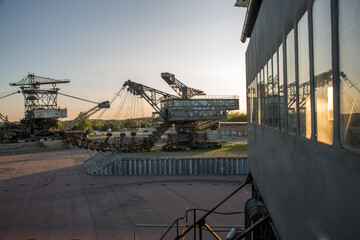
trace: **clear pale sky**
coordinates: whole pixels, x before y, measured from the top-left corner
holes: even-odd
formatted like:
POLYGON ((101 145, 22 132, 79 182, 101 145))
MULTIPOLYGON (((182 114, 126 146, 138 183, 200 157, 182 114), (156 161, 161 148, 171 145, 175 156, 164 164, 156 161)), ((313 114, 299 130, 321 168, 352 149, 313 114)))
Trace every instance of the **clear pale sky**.
MULTIPOLYGON (((110 100, 124 82, 129 79, 174 94, 172 90, 160 77, 160 72, 173 72, 180 81, 187 85, 204 91, 209 95, 240 95, 240 111, 246 112, 245 67, 245 52, 247 45, 239 42, 246 9, 233 7, 235 0, 183 0, 179 1, 165 0, 76 0, 72 1, 38 0, 0 0, 0 96, 18 90, 17 87, 11 87, 8 83, 19 81, 30 72, 40 76, 58 79, 70 79, 70 84, 57 85, 63 92, 95 101, 110 100)), ((24 99, 20 93, 0 100, 0 112, 13 121, 24 117, 24 99)), ((81 111, 89 110, 93 104, 58 96, 58 106, 68 108, 68 118, 72 119, 81 111)), ((117 107, 115 104, 115 110, 108 111, 103 117, 111 120, 117 107)))

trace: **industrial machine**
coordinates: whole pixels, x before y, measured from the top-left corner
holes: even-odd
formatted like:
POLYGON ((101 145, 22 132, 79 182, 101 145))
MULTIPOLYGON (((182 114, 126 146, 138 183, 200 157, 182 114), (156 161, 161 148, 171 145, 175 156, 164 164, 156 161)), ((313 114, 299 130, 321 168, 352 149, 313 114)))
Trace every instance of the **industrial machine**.
MULTIPOLYGON (((172 95, 129 80, 125 82, 123 86, 127 88, 128 91, 145 99, 154 109, 153 117, 163 123, 155 135, 163 135, 170 126, 174 125, 176 133, 168 134, 167 144, 163 146, 163 150, 181 150, 197 148, 218 148, 222 145, 217 142, 209 141, 207 133, 203 131, 209 128, 214 129, 218 128, 218 121, 222 119, 226 119, 229 110, 239 110, 239 102, 237 96, 225 96, 207 97, 205 93, 201 90, 195 89, 187 86, 174 77, 176 75, 166 72, 160 74, 162 78, 179 96, 172 95)), ((153 146, 150 136, 149 140, 153 146)))
MULTIPOLYGON (((77 124, 100 110, 108 109, 114 100, 99 103, 66 94, 60 92, 56 85, 71 82, 67 80, 58 80, 41 77, 31 74, 16 83, 10 83, 10 86, 19 86, 24 96, 25 102, 25 116, 18 125, 12 124, 1 114, 1 118, 7 129, 12 131, 14 140, 35 141, 42 139, 63 139, 72 144, 84 148, 100 151, 122 152, 129 151, 143 151, 150 150, 172 125, 177 133, 168 133, 167 143, 162 148, 167 151, 206 148, 221 148, 220 142, 210 141, 205 130, 210 128, 215 130, 219 125, 218 121, 227 118, 228 111, 239 109, 239 102, 237 96, 223 96, 209 97, 201 90, 189 87, 176 79, 174 74, 166 72, 160 75, 166 83, 175 91, 177 95, 173 95, 129 80, 124 83, 117 96, 126 91, 147 101, 154 110, 153 118, 161 123, 151 135, 141 139, 135 139, 136 133, 131 133, 131 141, 124 141, 127 136, 123 135, 116 139, 116 143, 108 144, 109 135, 105 142, 100 143, 87 138, 88 132, 79 132, 69 131, 77 124), (67 117, 67 110, 57 106, 57 95, 61 95, 96 104, 96 105, 73 120, 65 123, 62 128, 56 131, 52 130, 56 125, 59 118, 67 117), (50 89, 39 89, 43 85, 52 85, 50 89)), ((5 97, 21 92, 20 91, 4 96, 5 97)))
POLYGON ((0 113, 0 119, 3 123, 6 134, 7 141, 38 141, 41 139, 62 139, 70 133, 68 131, 81 121, 102 109, 110 108, 110 102, 106 101, 99 103, 62 93, 60 93, 57 84, 70 83, 69 79, 57 80, 43 77, 32 74, 29 73, 27 76, 16 83, 10 83, 9 86, 16 86, 20 87, 21 91, 17 91, 1 97, 0 99, 22 92, 24 99, 25 115, 19 124, 10 123, 5 116, 0 113), (83 113, 73 120, 68 122, 59 130, 55 130, 59 118, 67 118, 67 109, 59 107, 57 101, 58 94, 96 104, 96 106, 83 113), (51 87, 46 89, 40 88, 45 85, 51 85, 51 87))
POLYGON ((141 139, 135 139, 136 133, 132 132, 130 141, 125 141, 126 134, 123 134, 115 139, 114 143, 108 143, 109 135, 106 141, 101 143, 93 140, 87 139, 86 135, 72 134, 67 134, 66 141, 79 147, 100 151, 125 152, 142 151, 146 151, 150 150, 172 125, 177 133, 168 133, 167 138, 167 142, 162 149, 167 151, 206 148, 217 148, 221 147, 221 143, 214 141, 210 141, 205 130, 210 128, 215 130, 219 125, 219 120, 227 118, 228 111, 239 109, 239 102, 237 96, 206 96, 202 90, 195 89, 187 86, 175 78, 174 74, 166 72, 160 75, 178 95, 173 95, 129 80, 125 82, 117 95, 127 92, 144 99, 154 109, 153 118, 161 123, 154 132, 145 138, 141 139))
POLYGON ((15 131, 15 138, 26 140, 37 140, 42 138, 51 137, 55 138, 59 137, 59 133, 52 131, 51 128, 55 128, 58 118, 63 118, 67 117, 67 110, 59 107, 57 103, 57 99, 59 88, 57 88, 57 84, 69 83, 71 80, 57 80, 38 76, 29 73, 27 76, 16 83, 10 83, 10 86, 19 86, 24 97, 25 103, 25 116, 21 121, 19 126, 23 131, 15 131), (52 88, 44 89, 40 88, 45 85, 50 85, 52 88))

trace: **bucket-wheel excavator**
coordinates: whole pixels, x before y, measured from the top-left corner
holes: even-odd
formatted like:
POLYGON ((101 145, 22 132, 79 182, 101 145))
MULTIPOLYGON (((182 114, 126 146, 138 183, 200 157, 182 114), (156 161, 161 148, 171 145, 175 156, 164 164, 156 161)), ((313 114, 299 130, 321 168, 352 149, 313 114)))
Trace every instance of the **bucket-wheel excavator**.
POLYGON ((121 91, 126 91, 145 100, 154 109, 153 118, 161 123, 155 131, 145 138, 136 140, 136 132, 131 132, 131 141, 124 141, 126 136, 123 132, 114 144, 107 143, 112 134, 110 132, 104 142, 99 142, 86 138, 86 134, 82 136, 76 135, 69 135, 66 140, 74 145, 85 148, 101 151, 123 152, 146 151, 150 150, 172 125, 177 133, 168 133, 167 143, 163 146, 163 150, 169 151, 174 150, 182 150, 198 148, 217 148, 221 147, 220 142, 210 141, 205 130, 209 128, 216 129, 219 125, 218 121, 222 119, 226 119, 228 111, 239 109, 239 101, 237 96, 206 96, 202 90, 195 89, 187 86, 175 78, 174 74, 166 72, 161 74, 162 79, 178 94, 173 95, 130 80, 126 81, 123 85, 121 91))

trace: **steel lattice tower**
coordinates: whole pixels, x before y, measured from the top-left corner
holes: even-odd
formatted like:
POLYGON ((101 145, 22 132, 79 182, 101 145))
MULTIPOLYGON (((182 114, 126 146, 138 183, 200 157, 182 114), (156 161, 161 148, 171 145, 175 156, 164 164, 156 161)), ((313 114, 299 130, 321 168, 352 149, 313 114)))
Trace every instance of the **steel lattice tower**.
POLYGON ((62 118, 67 116, 66 109, 60 109, 57 104, 57 99, 59 88, 56 87, 57 84, 68 83, 71 81, 67 79, 61 80, 57 80, 38 76, 29 73, 27 76, 16 83, 10 83, 9 86, 19 86, 24 97, 25 118, 21 122, 29 126, 28 131, 32 137, 37 136, 46 136, 50 134, 49 129, 55 126, 58 118, 62 118), (43 85, 51 85, 51 88, 47 89, 39 89, 43 85))

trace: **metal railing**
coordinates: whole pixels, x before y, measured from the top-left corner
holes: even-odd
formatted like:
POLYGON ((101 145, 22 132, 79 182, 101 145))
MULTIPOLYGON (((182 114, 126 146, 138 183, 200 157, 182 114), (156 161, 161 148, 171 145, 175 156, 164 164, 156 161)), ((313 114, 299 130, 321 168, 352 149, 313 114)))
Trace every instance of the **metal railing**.
POLYGON ((202 231, 205 229, 210 232, 212 236, 216 239, 221 240, 221 239, 206 222, 206 218, 211 214, 221 214, 226 215, 244 213, 244 212, 221 213, 214 211, 233 196, 246 185, 252 182, 252 178, 249 174, 245 181, 234 191, 218 204, 210 210, 196 209, 187 209, 183 217, 176 219, 173 223, 163 235, 160 239, 164 239, 165 236, 169 233, 172 228, 176 227, 177 230, 175 240, 182 239, 188 233, 193 230, 194 235, 193 238, 195 240, 197 239, 197 228, 198 230, 199 239, 202 240, 203 235, 202 231), (189 218, 189 212, 193 212, 193 223, 191 226, 187 226, 189 218), (179 221, 184 220, 185 218, 185 224, 181 234, 179 234, 179 225, 180 227, 179 221), (206 213, 201 217, 197 220, 196 211, 205 211, 206 213))
MULTIPOLYGON (((132 239, 136 240, 137 233, 137 229, 144 228, 171 228, 169 229, 177 227, 177 231, 181 228, 185 227, 187 225, 178 225, 160 224, 136 224, 133 228, 133 234, 134 238, 132 239)), ((212 225, 212 228, 215 229, 227 229, 226 232, 227 232, 232 228, 238 228, 242 229, 246 226, 244 225, 212 225)))
POLYGON ((237 95, 203 95, 199 96, 193 96, 192 99, 239 99, 239 96, 237 95))

